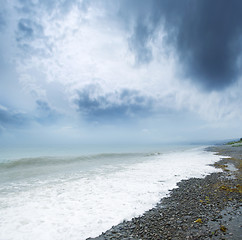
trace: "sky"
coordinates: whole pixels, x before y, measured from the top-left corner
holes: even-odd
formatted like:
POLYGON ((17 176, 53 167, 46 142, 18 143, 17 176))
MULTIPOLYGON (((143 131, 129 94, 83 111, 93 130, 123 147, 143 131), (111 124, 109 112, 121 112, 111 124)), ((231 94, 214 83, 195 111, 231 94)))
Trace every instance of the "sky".
POLYGON ((159 143, 211 141, 242 137, 242 79, 241 75, 242 65, 242 0, 205 0, 201 1, 187 0, 51 0, 0 0, 0 144, 7 144, 40 144, 61 143, 65 144, 94 143, 159 143))

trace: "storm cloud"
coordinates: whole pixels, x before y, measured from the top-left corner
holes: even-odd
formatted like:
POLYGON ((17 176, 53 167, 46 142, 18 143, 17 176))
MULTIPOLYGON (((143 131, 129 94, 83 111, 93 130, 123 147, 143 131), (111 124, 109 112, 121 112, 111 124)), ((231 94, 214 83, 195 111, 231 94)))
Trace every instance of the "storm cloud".
POLYGON ((89 120, 99 122, 111 122, 115 121, 122 122, 128 119, 130 120, 135 117, 142 116, 144 117, 148 115, 152 112, 153 100, 150 98, 142 95, 137 90, 123 89, 118 91, 102 94, 97 86, 93 85, 89 85, 82 90, 78 92, 78 97, 75 102, 81 115, 89 120))
POLYGON ((126 139, 133 131, 133 138, 139 140, 141 135, 148 141, 145 136, 158 140, 168 137, 182 139, 202 135, 212 138, 218 134, 219 138, 240 137, 242 113, 241 107, 242 99, 241 93, 242 85, 241 71, 242 51, 242 17, 240 13, 242 6, 242 0, 197 0, 122 0, 118 1, 106 0, 66 0, 60 1, 13 0, 4 2, 0 8, 0 84, 0 128, 2 141, 16 136, 17 141, 22 141, 21 133, 25 133, 26 138, 35 139, 39 132, 45 140, 48 135, 60 141, 56 135, 78 139, 92 138, 96 141, 98 135, 110 135, 111 142, 115 134, 126 139))
POLYGON ((29 119, 25 113, 18 112, 10 110, 0 105, 0 126, 5 127, 22 127, 30 123, 29 119))
POLYGON ((242 6, 242 1, 238 0, 233 0, 229 1, 223 0, 216 0, 212 1, 208 0, 199 1, 185 0, 164 0, 140 1, 135 0, 124 2, 120 9, 120 16, 124 19, 126 25, 133 23, 132 35, 130 38, 130 49, 133 50, 138 63, 149 63, 152 59, 152 53, 148 43, 154 39, 156 34, 160 29, 164 29, 166 34, 163 41, 172 48, 177 56, 183 68, 182 74, 207 90, 217 90, 225 88, 237 80, 241 72, 242 34, 242 16, 241 12, 242 6))

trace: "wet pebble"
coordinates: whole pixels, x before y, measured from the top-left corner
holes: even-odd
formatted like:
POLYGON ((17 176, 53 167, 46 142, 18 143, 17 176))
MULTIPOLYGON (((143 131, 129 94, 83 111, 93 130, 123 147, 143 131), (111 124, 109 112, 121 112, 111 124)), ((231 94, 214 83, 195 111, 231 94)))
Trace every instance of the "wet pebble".
MULTIPOLYGON (((103 240, 108 240, 112 239, 123 240, 145 240, 170 239, 174 240, 179 239, 234 239, 232 240, 240 239, 242 232, 233 230, 226 222, 233 222, 241 218, 241 193, 235 191, 232 192, 219 189, 222 186, 230 186, 236 188, 236 185, 241 184, 239 178, 228 178, 228 172, 225 171, 221 173, 213 173, 202 179, 198 178, 193 178, 179 182, 177 188, 170 191, 170 196, 164 198, 158 203, 156 207, 148 211, 141 216, 128 221, 123 222, 102 234, 98 237, 88 239, 103 240), (195 221, 200 218, 202 221, 195 221)), ((223 159, 216 164, 224 164, 223 159)))

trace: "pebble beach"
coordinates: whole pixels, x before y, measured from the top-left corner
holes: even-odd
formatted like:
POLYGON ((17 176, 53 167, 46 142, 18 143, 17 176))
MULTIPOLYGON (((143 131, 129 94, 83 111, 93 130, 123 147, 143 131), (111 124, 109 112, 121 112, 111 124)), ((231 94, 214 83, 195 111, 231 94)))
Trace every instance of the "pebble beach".
POLYGON ((219 172, 210 174, 204 178, 192 178, 187 180, 183 180, 177 184, 178 188, 171 190, 167 197, 163 198, 154 208, 144 213, 142 216, 136 217, 129 221, 125 221, 103 233, 99 236, 95 238, 88 238, 88 240, 101 240, 118 239, 122 240, 151 239, 170 239, 174 240, 183 239, 226 239, 237 240, 241 239, 242 233, 242 203, 241 199, 242 193, 241 173, 242 165, 242 145, 221 145, 207 148, 207 151, 211 151, 221 156, 221 161, 215 163, 214 167, 222 170, 219 172), (224 158, 222 156, 229 156, 224 158))

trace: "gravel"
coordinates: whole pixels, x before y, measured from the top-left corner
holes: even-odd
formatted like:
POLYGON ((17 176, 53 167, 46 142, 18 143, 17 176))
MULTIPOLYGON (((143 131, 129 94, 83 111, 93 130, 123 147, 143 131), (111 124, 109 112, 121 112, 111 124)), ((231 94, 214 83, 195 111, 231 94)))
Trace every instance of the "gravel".
POLYGON ((88 240, 99 240, 120 239, 124 240, 153 239, 164 239, 168 240, 189 239, 227 239, 240 240, 242 235, 242 206, 241 195, 242 191, 241 178, 242 147, 223 146, 211 147, 206 150, 218 152, 219 154, 232 156, 230 159, 226 158, 216 163, 214 166, 223 170, 221 173, 213 173, 203 178, 192 178, 188 180, 183 180, 178 183, 178 188, 173 189, 170 193, 168 197, 163 198, 154 208, 144 213, 142 216, 134 218, 129 221, 125 221, 103 233, 99 236, 95 238, 88 238, 88 240), (231 168, 232 164, 234 168, 231 168))

